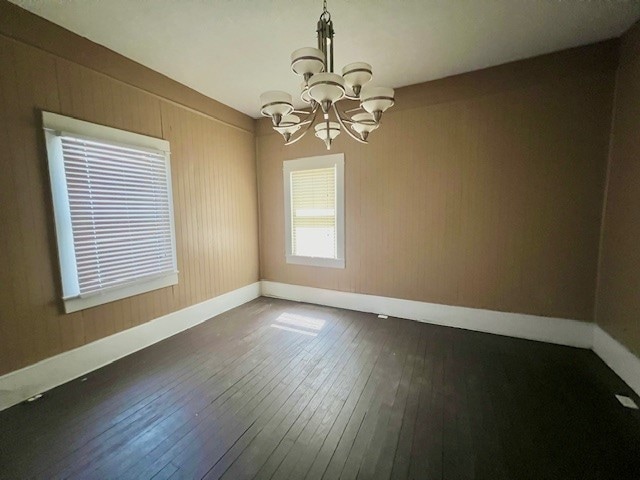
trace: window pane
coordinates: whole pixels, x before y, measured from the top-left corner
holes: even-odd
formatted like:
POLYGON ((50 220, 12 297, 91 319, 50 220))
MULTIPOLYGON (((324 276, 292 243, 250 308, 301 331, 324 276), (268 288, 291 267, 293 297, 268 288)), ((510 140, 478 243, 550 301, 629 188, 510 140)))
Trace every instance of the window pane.
POLYGON ((336 171, 335 167, 295 171, 291 173, 291 181, 292 255, 329 258, 337 258, 336 235, 336 171))
POLYGON ((309 227, 294 227, 295 247, 295 255, 304 256, 330 258, 335 258, 335 228, 309 227))

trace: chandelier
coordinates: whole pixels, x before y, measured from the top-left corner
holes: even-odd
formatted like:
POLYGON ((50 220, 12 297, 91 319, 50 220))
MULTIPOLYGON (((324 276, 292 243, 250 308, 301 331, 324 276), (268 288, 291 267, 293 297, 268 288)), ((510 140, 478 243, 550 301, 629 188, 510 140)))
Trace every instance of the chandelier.
POLYGON ((272 119, 274 129, 284 137, 285 145, 290 145, 301 139, 313 125, 316 137, 322 139, 329 150, 333 141, 339 134, 343 130, 356 141, 366 144, 369 134, 378 128, 383 112, 394 105, 394 89, 367 85, 372 78, 372 66, 366 63, 359 62, 346 65, 342 70, 342 75, 334 74, 334 63, 333 44, 334 31, 330 13, 324 0, 323 10, 317 25, 318 48, 308 47, 295 50, 291 55, 291 70, 303 79, 301 86, 301 100, 309 106, 301 110, 294 109, 292 95, 281 91, 267 91, 260 96, 261 106, 261 114, 272 119), (340 111, 337 105, 342 99, 360 103, 358 106, 340 111), (332 113, 335 120, 330 119, 332 113))

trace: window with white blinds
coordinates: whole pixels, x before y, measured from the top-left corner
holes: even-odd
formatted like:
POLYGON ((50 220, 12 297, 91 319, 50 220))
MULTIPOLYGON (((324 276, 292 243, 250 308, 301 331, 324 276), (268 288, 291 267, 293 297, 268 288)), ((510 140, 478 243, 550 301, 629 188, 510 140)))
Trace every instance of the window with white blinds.
POLYGON ((300 256, 330 258, 336 258, 336 168, 334 167, 294 171, 291 174, 292 232, 292 254, 300 256))
POLYGON ((67 311, 74 311, 177 283, 177 276, 168 142, 161 140, 84 122, 54 114, 43 113, 52 187, 65 306, 67 311))
POLYGON ((288 263, 344 268, 344 203, 343 182, 344 156, 341 154, 284 161, 285 207, 285 217, 287 245, 287 259, 288 263))

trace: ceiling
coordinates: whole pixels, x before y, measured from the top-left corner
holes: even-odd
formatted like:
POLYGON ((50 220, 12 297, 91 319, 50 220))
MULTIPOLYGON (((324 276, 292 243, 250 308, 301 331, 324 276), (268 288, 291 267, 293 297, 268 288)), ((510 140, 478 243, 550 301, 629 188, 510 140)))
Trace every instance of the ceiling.
MULTIPOLYGON (((297 97, 301 80, 290 71, 290 53, 299 47, 316 46, 315 27, 323 4, 319 0, 10 0, 38 15, 94 41, 253 117, 259 117, 259 94, 267 90, 285 90, 297 97)), ((397 87, 413 84, 619 36, 640 17, 640 0, 327 0, 334 21, 336 73, 347 63, 362 61, 372 64, 375 85, 397 87)))

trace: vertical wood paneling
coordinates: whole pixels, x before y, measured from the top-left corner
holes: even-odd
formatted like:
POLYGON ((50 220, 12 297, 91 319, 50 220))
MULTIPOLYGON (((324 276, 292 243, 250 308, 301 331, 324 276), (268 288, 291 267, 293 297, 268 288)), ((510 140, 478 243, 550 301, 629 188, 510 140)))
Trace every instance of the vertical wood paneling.
MULTIPOLYGON (((18 307, 20 300, 16 295, 24 271, 13 267, 17 265, 22 243, 20 230, 16 229, 1 229, 0 238, 2 242, 0 250, 0 261, 9 268, 0 269, 1 288, 0 293, 0 315, 4 318, 15 318, 10 322, 0 322, 1 333, 7 348, 0 349, 0 364, 6 365, 10 368, 15 368, 18 359, 22 354, 22 346, 18 343, 19 335, 19 324, 17 320, 18 307)), ((11 163, 12 154, 9 147, 0 149, 1 164, 3 173, 0 177, 0 198, 3 205, 14 207, 16 203, 15 176, 14 171, 20 167, 11 163)), ((0 76, 0 99, 2 103, 0 108, 4 111, 9 109, 16 108, 15 101, 16 80, 14 71, 10 71, 0 76)), ((18 208, 1 208, 0 213, 0 220, 3 225, 17 225, 19 221, 18 208)), ((13 126, 9 119, 2 116, 0 136, 3 145, 11 145, 12 131, 13 126)), ((0 63, 5 64, 13 62, 14 54, 12 45, 0 42, 0 63)))
POLYGON ((521 79, 519 73, 530 63, 541 69, 545 59, 513 63, 514 77, 509 79, 508 66, 466 75, 464 81, 454 78, 405 89, 415 103, 404 101, 404 88, 397 93, 398 105, 383 116, 382 127, 372 134, 370 146, 362 146, 341 135, 331 150, 345 153, 346 215, 346 269, 334 269, 285 264, 282 180, 282 161, 327 153, 312 135, 285 149, 280 136, 270 131, 266 123, 257 127, 261 229, 261 276, 266 280, 453 305, 587 320, 592 321, 600 216, 615 69, 592 63, 590 71, 581 59, 577 72, 571 72, 571 58, 584 56, 571 52, 568 63, 560 64, 549 58, 548 71, 541 79, 521 79), (473 75, 478 75, 478 93, 473 95, 473 75))
POLYGON ((20 255, 10 260, 11 268, 23 269, 23 272, 13 289, 19 299, 17 303, 18 339, 23 357, 33 363, 39 354, 46 356, 60 348, 57 320, 47 315, 39 319, 41 312, 51 313, 55 307, 49 294, 55 284, 51 275, 52 265, 49 259, 52 251, 47 240, 48 218, 49 210, 40 207, 47 204, 45 199, 48 194, 48 178, 41 169, 46 166, 46 157, 41 156, 44 150, 42 138, 33 126, 38 125, 38 109, 59 108, 55 81, 55 62, 42 52, 33 51, 26 47, 18 44, 12 46, 12 56, 13 68, 6 73, 15 79, 14 89, 6 92, 16 100, 11 107, 16 114, 8 126, 10 132, 9 159, 13 166, 15 201, 13 205, 18 214, 18 223, 4 228, 17 228, 20 233, 20 255), (28 275, 29 271, 38 272, 40 275, 28 275), (40 64, 38 71, 33 69, 34 64, 40 64))
POLYGON ((0 35, 0 137, 3 147, 0 151, 3 173, 0 177, 0 221, 3 227, 0 242, 0 283, 0 374, 20 368, 47 357, 104 337, 251 283, 258 280, 257 201, 254 140, 253 133, 229 126, 89 69, 0 35), (40 110, 47 110, 89 121, 169 140, 172 148, 172 170, 178 263, 180 273, 178 285, 67 315, 62 313, 59 276, 46 156, 40 118, 40 110))
POLYGON ((640 357, 640 145, 640 24, 637 23, 622 39, 620 59, 615 95, 615 103, 609 162, 608 184, 603 224, 596 317, 597 321, 606 331, 640 357))
POLYGON ((172 150, 172 162, 179 161, 185 167, 172 170, 175 208, 181 213, 176 215, 176 230, 180 239, 178 262, 181 282, 175 287, 176 301, 179 306, 197 303, 238 287, 247 278, 256 280, 258 276, 257 251, 257 196, 255 182, 255 164, 251 138, 247 133, 231 129, 198 114, 192 113, 169 103, 161 103, 164 135, 171 142, 172 150))

